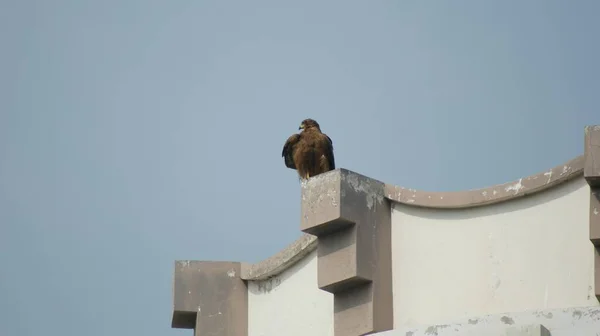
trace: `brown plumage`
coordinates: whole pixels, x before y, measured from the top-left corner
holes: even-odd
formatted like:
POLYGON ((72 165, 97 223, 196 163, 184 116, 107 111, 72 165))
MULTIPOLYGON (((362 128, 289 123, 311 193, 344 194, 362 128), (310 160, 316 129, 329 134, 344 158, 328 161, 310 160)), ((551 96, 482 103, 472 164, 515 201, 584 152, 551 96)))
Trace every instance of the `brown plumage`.
POLYGON ((321 132, 319 124, 314 119, 305 119, 301 124, 299 129, 303 130, 301 133, 290 136, 285 143, 283 148, 282 153, 286 167, 297 170, 298 174, 301 179, 307 179, 313 176, 335 169, 335 164, 332 141, 327 135, 321 132))

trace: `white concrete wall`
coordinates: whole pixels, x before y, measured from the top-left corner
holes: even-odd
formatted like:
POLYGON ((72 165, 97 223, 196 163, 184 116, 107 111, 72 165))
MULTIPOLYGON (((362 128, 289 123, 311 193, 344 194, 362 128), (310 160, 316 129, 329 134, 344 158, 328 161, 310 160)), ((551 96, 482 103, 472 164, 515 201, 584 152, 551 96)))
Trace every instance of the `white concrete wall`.
POLYGON ((394 328, 450 322, 459 318, 525 310, 594 306, 599 305, 594 293, 594 248, 589 239, 589 188, 583 177, 538 194, 486 207, 458 210, 437 210, 416 208, 394 203, 392 212, 394 311, 394 328))
POLYGON ((268 280, 262 281, 248 281, 249 336, 304 336, 309 335, 334 336, 333 323, 333 295, 318 288, 317 279, 317 254, 315 250, 297 263, 280 274, 268 280))

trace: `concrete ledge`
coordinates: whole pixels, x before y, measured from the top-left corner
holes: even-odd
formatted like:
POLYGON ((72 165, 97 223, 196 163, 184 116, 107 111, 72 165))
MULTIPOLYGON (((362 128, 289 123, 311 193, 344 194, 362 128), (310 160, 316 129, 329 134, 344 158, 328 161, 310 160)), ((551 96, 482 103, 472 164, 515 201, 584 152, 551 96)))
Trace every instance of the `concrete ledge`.
POLYGON ((303 236, 278 253, 267 259, 255 264, 242 264, 241 278, 244 280, 265 280, 282 272, 296 263, 317 248, 317 237, 309 234, 304 234, 303 236))
POLYGON ((336 234, 331 234, 319 237, 318 254, 318 282, 319 288, 328 292, 333 293, 339 292, 351 287, 369 283, 373 280, 372 269, 368 263, 370 260, 361 255, 362 249, 359 245, 365 245, 365 240, 360 238, 360 230, 356 227, 352 227, 345 230, 337 231, 336 234))
POLYGON ((587 126, 585 129, 585 147, 584 154, 585 158, 584 175, 591 187, 600 187, 600 125, 593 126, 587 126))
POLYGON ((173 284, 173 303, 172 328, 194 329, 195 335, 234 336, 248 336, 248 297, 246 284, 240 277, 241 267, 240 263, 232 262, 182 261, 176 261, 173 284))
POLYGON ((584 156, 579 156, 547 171, 519 179, 519 180, 481 189, 455 192, 430 192, 422 191, 386 184, 385 189, 385 194, 387 198, 395 202, 411 206, 428 208, 451 209, 470 208, 494 204, 514 200, 521 197, 541 192, 577 177, 583 175, 584 156))
POLYGON ((318 236, 318 284, 320 289, 334 294, 334 327, 336 335, 364 335, 393 328, 393 312, 391 260, 391 213, 389 201, 384 198, 384 183, 344 169, 338 169, 316 176, 302 183, 302 204, 301 231, 318 236))
POLYGON ((596 245, 594 248, 594 289, 596 298, 600 301, 600 248, 596 245))
POLYGON ((594 273, 595 279, 595 295, 600 300, 600 210, 600 126, 586 126, 585 129, 584 169, 584 176, 590 187, 589 230, 590 240, 595 247, 594 264, 595 269, 594 273))
POLYGON ((590 199, 590 239, 595 246, 600 246, 600 188, 591 188, 590 199))
MULTIPOLYGON (((584 156, 581 155, 547 171, 519 179, 519 180, 481 189, 455 192, 433 192, 421 191, 388 184, 384 184, 384 197, 390 200, 410 206, 443 209, 476 207, 490 205, 513 200, 525 196, 544 191, 583 175, 584 156)), ((255 264, 245 264, 242 268, 242 280, 263 280, 282 272, 317 247, 317 238, 312 234, 304 234, 304 235, 270 258, 255 264)), ((352 224, 348 222, 342 222, 337 226, 333 223, 333 230, 340 230, 352 224)), ((318 233, 319 227, 315 228, 308 228, 307 232, 318 233)), ((331 194, 329 196, 332 201, 339 200, 339 196, 331 194)), ((322 218, 322 222, 328 222, 327 218, 322 218)))
POLYGON ((404 327, 400 326, 393 330, 375 334, 379 336, 457 336, 510 335, 579 336, 596 336, 600 329, 600 306, 582 307, 561 309, 541 310, 513 313, 506 313, 472 317, 450 322, 439 321, 444 324, 425 325, 417 327, 404 327))

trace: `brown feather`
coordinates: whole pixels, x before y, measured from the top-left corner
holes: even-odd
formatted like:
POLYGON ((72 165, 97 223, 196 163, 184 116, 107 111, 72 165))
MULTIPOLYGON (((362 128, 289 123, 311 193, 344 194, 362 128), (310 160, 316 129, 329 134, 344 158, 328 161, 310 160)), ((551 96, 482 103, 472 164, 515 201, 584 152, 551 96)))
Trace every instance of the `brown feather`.
POLYGON ((305 179, 335 169, 335 164, 332 141, 326 134, 322 133, 317 122, 311 119, 305 119, 302 123, 304 129, 301 133, 290 136, 283 146, 282 154, 286 167, 297 170, 299 177, 305 179))
POLYGON ((282 157, 284 157, 284 162, 286 166, 287 167, 291 169, 296 169, 296 167, 294 163, 293 154, 295 151, 295 147, 298 142, 300 139, 300 134, 293 134, 293 135, 289 137, 287 141, 285 143, 282 152, 282 157))

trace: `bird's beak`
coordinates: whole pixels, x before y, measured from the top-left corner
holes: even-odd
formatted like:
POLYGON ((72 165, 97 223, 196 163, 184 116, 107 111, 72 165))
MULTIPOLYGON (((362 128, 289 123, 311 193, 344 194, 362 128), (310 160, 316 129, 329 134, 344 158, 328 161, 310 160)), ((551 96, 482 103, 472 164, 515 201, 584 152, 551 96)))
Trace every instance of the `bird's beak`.
POLYGON ((298 129, 299 130, 303 129, 304 128, 304 124, 301 124, 298 129))

